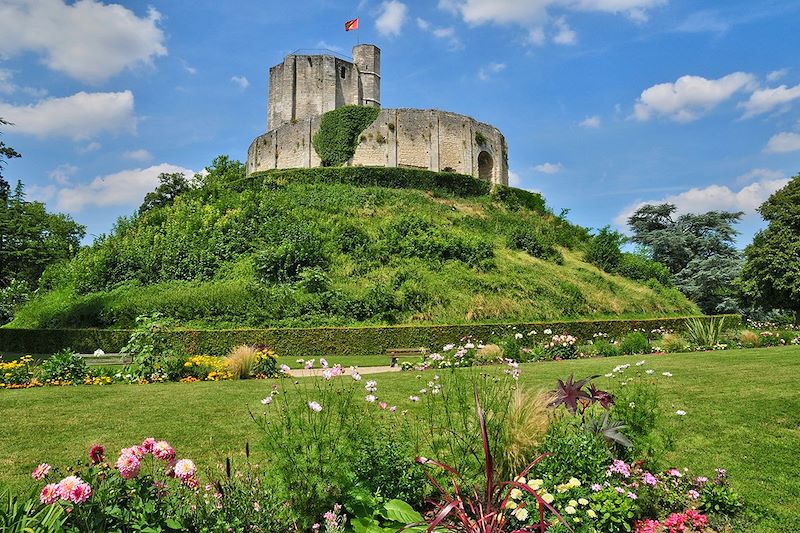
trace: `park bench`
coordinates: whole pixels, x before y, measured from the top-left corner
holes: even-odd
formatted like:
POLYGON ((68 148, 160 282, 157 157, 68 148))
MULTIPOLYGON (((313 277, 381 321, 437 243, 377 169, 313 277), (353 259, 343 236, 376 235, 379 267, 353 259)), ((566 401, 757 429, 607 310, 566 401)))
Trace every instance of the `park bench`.
POLYGON ((102 366, 123 365, 127 365, 131 363, 131 357, 123 354, 105 354, 101 355, 87 354, 79 354, 80 357, 86 362, 87 366, 102 366))
POLYGON ((417 348, 392 348, 385 350, 390 359, 390 367, 394 367, 397 366, 398 358, 407 358, 418 357, 427 353, 427 349, 422 347, 417 348))

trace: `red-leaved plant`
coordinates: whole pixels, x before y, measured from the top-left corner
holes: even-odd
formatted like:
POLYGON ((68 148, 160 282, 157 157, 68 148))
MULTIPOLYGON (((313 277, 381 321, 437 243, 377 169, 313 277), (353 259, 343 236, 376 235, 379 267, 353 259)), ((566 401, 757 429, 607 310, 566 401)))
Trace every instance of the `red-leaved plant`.
POLYGON ((441 468, 449 475, 453 491, 446 489, 426 470, 425 474, 440 494, 440 499, 434 502, 434 512, 431 518, 426 520, 428 533, 444 530, 472 533, 520 533, 538 530, 544 533, 549 524, 545 520, 545 510, 549 510, 571 531, 570 527, 557 511, 534 490, 526 484, 516 481, 522 478, 541 460, 549 454, 542 454, 532 462, 512 481, 495 482, 496 475, 493 457, 491 451, 485 418, 476 388, 475 397, 484 453, 486 490, 482 495, 476 486, 466 487, 463 477, 452 467, 428 458, 417 457, 416 461, 422 465, 441 468), (510 513, 504 513, 511 493, 514 488, 533 495, 537 503, 539 519, 538 523, 521 527, 514 526, 510 520, 510 513))

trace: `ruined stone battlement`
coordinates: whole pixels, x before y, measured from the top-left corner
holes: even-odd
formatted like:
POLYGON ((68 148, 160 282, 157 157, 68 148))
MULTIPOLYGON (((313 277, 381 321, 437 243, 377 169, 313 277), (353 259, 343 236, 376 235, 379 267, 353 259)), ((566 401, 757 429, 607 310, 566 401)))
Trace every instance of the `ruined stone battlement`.
MULTIPOLYGON (((352 63, 330 55, 290 55, 280 64, 270 68, 268 131, 254 140, 248 150, 246 173, 273 169, 319 167, 322 163, 312 144, 312 139, 320 127, 321 115, 345 105, 364 105, 380 107, 380 50, 371 44, 354 46, 352 63)), ((404 167, 463 173, 496 184, 508 185, 507 144, 499 129, 466 116, 444 110, 398 109, 381 109, 376 119, 361 132, 353 156, 346 164, 350 166, 404 167)))

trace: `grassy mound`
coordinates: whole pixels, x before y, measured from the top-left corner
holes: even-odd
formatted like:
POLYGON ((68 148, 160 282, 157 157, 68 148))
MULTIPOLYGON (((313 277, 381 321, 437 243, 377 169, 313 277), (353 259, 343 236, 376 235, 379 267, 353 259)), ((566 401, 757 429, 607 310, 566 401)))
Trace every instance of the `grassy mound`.
POLYGON ((19 311, 10 327, 129 327, 137 315, 159 311, 188 326, 202 327, 343 325, 551 320, 557 318, 670 315, 696 312, 696 308, 677 291, 651 281, 645 284, 603 272, 581 260, 588 238, 585 230, 549 213, 539 195, 511 188, 496 188, 467 176, 408 169, 366 168, 331 168, 272 171, 245 177, 240 166, 211 169, 200 186, 177 197, 173 203, 119 220, 110 235, 102 237, 68 263, 51 268, 43 275, 41 293, 19 311))

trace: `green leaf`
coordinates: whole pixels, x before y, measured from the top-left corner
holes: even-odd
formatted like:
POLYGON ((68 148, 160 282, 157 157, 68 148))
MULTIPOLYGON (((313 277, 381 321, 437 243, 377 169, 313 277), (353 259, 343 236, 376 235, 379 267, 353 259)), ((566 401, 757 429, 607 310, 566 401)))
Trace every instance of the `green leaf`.
POLYGON ((421 514, 413 509, 409 504, 401 500, 394 499, 387 502, 384 506, 384 512, 380 513, 387 519, 405 524, 420 523, 424 520, 421 514))

